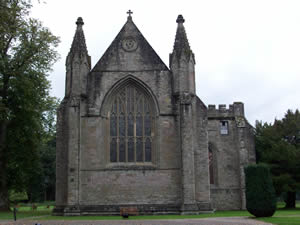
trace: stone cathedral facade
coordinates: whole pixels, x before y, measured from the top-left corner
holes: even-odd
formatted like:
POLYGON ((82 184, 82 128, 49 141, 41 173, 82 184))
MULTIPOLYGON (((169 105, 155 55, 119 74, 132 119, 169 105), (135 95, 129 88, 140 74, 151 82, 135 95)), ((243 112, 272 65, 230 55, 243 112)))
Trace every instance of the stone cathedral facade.
POLYGON ((244 182, 244 165, 255 161, 254 141, 252 128, 245 118, 243 103, 235 102, 227 108, 224 104, 217 106, 204 104, 196 94, 195 83, 195 56, 190 47, 185 30, 183 17, 179 15, 176 22, 178 23, 173 51, 170 55, 169 67, 165 65, 135 25, 129 12, 126 23, 96 65, 92 68, 84 37, 82 19, 78 18, 76 31, 71 48, 66 60, 66 81, 65 96, 58 110, 57 141, 56 204, 53 215, 119 214, 121 207, 136 207, 140 214, 162 214, 197 213, 215 210, 241 209, 245 207, 244 182))

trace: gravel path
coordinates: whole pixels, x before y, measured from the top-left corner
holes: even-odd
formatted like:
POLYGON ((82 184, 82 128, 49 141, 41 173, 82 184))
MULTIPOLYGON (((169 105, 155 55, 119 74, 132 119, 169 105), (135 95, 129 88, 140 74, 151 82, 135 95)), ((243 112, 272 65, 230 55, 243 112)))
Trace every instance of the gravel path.
POLYGON ((10 221, 0 221, 0 225, 37 225, 35 224, 42 225, 271 225, 270 223, 266 223, 246 218, 248 217, 234 217, 230 218, 216 218, 194 219, 187 219, 165 220, 99 220, 95 221, 75 220, 74 221, 70 220, 55 220, 49 221, 27 220, 25 219, 14 222, 10 221))

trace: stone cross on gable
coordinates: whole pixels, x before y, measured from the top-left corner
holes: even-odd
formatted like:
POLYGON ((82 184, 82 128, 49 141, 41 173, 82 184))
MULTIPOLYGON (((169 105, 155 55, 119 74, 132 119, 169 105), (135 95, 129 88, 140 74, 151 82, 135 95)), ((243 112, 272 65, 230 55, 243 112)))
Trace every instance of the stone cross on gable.
POLYGON ((132 13, 133 14, 134 13, 130 10, 128 10, 127 13, 129 16, 130 18, 132 13))

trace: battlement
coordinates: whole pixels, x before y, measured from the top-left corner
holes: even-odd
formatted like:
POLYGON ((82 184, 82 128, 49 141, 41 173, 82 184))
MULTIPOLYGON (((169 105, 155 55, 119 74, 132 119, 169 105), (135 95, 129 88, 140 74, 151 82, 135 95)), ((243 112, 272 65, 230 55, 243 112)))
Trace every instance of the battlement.
POLYGON ((230 104, 228 108, 227 108, 225 104, 219 104, 217 109, 216 106, 217 105, 208 105, 208 117, 217 117, 215 118, 224 117, 229 117, 244 116, 244 104, 241 102, 235 102, 232 104, 230 104))

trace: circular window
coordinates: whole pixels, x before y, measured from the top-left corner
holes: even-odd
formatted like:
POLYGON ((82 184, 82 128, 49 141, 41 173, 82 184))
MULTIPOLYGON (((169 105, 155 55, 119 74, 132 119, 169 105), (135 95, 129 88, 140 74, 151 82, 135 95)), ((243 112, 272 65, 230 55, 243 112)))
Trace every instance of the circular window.
POLYGON ((125 51, 129 51, 129 52, 133 51, 137 49, 138 45, 134 38, 130 37, 126 38, 122 41, 122 46, 125 51))

